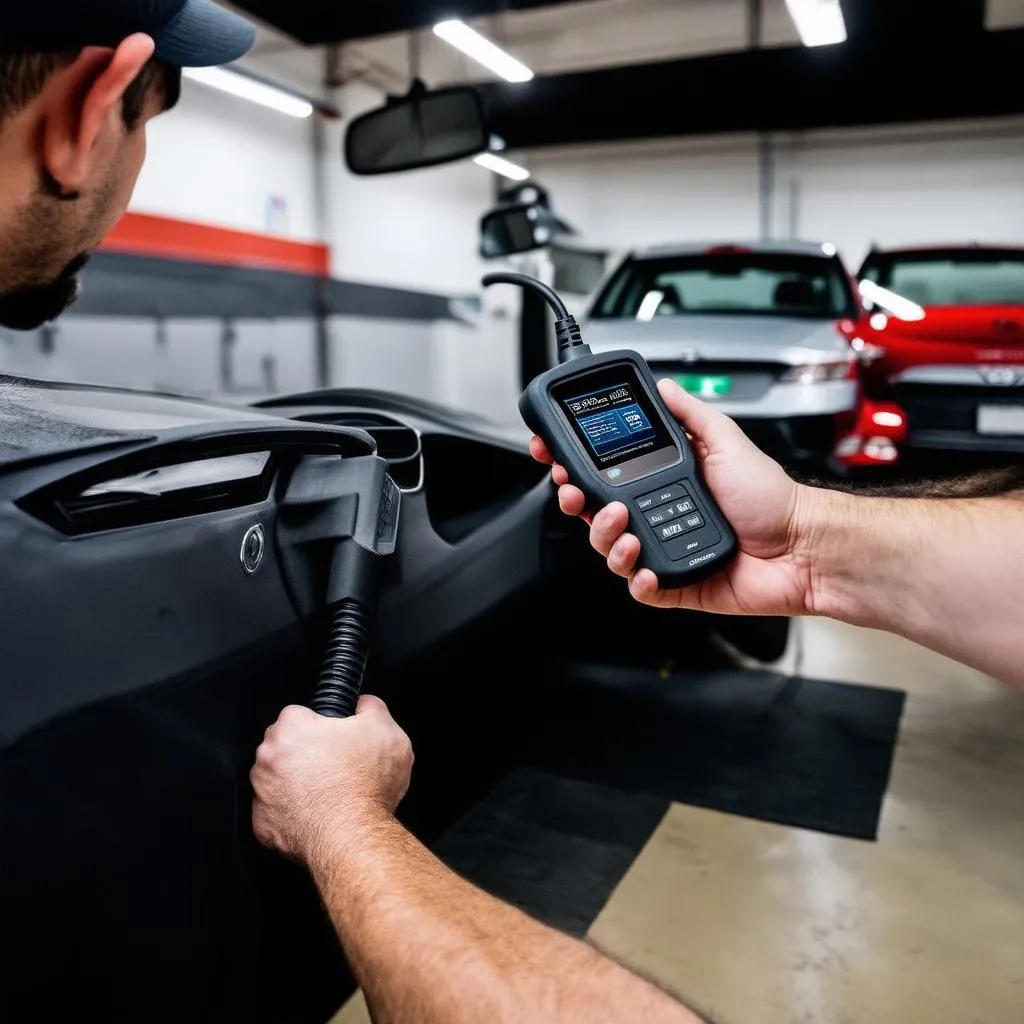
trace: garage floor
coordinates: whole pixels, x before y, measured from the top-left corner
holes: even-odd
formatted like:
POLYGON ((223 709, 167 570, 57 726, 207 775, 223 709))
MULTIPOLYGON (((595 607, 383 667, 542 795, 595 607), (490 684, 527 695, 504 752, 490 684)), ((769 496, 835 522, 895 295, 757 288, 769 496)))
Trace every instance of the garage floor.
MULTIPOLYGON (((612 955, 681 994, 720 1024, 909 1021, 994 1023, 1020 1019, 1024 999, 1024 843, 1024 698, 987 678, 899 639, 820 620, 799 621, 794 669, 805 677, 904 687, 909 694, 876 844, 673 804, 589 930, 589 938, 612 955)), ((369 1019, 358 996, 335 1018, 335 1024, 355 1024, 369 1019)))

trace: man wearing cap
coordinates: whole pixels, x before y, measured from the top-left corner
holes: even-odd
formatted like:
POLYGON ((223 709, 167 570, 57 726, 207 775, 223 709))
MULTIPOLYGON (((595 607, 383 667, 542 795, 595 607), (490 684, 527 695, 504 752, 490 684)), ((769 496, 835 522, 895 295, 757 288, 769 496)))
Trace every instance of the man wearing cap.
MULTIPOLYGON (((330 785, 308 787, 303 801, 310 814, 276 824, 271 813, 272 793, 285 793, 270 766, 280 766, 282 742, 267 744, 257 777, 264 788, 257 819, 259 837, 287 855, 304 859, 314 874, 355 971, 380 1021, 410 1022, 647 1020, 651 1024, 685 1024, 695 1019, 670 998, 581 943, 554 932, 455 877, 398 824, 392 813, 407 788, 412 759, 408 741, 380 701, 366 697, 355 719, 331 723, 302 708, 286 711, 283 745, 330 785), (319 829, 332 842, 312 843, 319 829), (309 745, 302 739, 313 719, 309 745)), ((78 295, 78 275, 93 250, 125 211, 145 158, 147 122, 177 103, 183 67, 223 64, 243 56, 254 42, 253 27, 209 0, 0 0, 0 326, 33 330, 62 313, 78 295)), ((294 782, 299 765, 286 769, 294 782)))
MULTIPOLYGON (((408 786, 413 756, 407 739, 379 700, 365 696, 354 719, 324 720, 305 708, 289 708, 269 730, 253 770, 255 832, 265 844, 309 867, 377 1021, 398 1024, 584 1024, 694 1024, 697 1017, 663 992, 581 943, 542 925, 456 877, 402 827, 393 815, 408 786)), ((59 315, 77 296, 79 269, 127 207, 144 159, 146 124, 178 100, 181 67, 232 62, 251 48, 253 28, 208 0, 0 0, 0 325, 30 330, 59 315)), ((639 543, 625 532, 626 509, 613 506, 594 518, 591 540, 616 572, 629 578, 636 598, 659 605, 693 605, 726 612, 806 613, 796 581, 811 577, 810 564, 835 566, 839 597, 868 591, 918 610, 916 638, 1023 684, 1014 625, 1019 621, 1020 498, 996 498, 969 508, 975 516, 964 523, 962 507, 921 505, 918 516, 874 506, 878 517, 818 504, 829 513, 802 538, 791 528, 799 496, 794 484, 723 416, 670 388, 663 397, 695 437, 714 491, 741 533, 745 551, 730 573, 694 591, 664 593, 650 573, 634 572, 639 543), (876 574, 864 570, 864 550, 880 552, 876 574), (940 538, 931 555, 915 545, 918 535, 940 538), (920 556, 932 573, 905 571, 920 556), (797 541, 818 544, 811 562, 797 541), (878 521, 894 528, 880 535, 878 521), (982 578, 985 588, 964 585, 982 578)), ((582 495, 555 466, 563 510, 576 516, 584 511, 582 495)), ((550 463, 550 455, 535 440, 534 455, 550 463)))
POLYGON ((78 292, 78 275, 93 250, 125 211, 146 155, 146 123, 178 102, 182 67, 218 65, 242 57, 254 43, 254 27, 208 0, 2 0, 0 7, 0 243, 0 326, 31 330, 53 319, 73 302, 78 292))

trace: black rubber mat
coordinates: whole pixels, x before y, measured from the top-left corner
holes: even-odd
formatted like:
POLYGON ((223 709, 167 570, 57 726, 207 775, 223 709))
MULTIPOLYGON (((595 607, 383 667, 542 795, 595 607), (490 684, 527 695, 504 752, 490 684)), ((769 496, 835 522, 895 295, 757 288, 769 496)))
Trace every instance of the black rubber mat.
POLYGON ((875 839, 905 698, 901 691, 785 677, 770 672, 735 670, 662 678, 657 673, 604 666, 574 668, 543 699, 528 757, 532 766, 556 776, 595 782, 629 792, 651 795, 749 817, 862 839, 875 839))
POLYGON ((666 812, 670 803, 662 798, 624 792, 597 784, 561 778, 526 769, 510 773, 433 848, 459 874, 550 925, 582 938, 666 812))
POLYGON ((634 669, 572 667, 544 690, 531 718, 527 756, 532 766, 510 771, 433 849, 460 874, 545 922, 583 937, 674 801, 860 839, 875 838, 905 696, 899 691, 783 677, 769 672, 730 670, 667 678, 634 669))

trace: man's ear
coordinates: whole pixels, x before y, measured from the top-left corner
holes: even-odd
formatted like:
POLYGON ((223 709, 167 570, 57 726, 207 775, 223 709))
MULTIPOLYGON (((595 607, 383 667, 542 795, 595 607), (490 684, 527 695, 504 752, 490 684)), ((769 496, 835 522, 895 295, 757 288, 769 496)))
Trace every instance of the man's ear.
POLYGON ((93 164, 105 140, 117 137, 112 132, 123 133, 122 102, 125 93, 153 55, 156 46, 149 36, 140 33, 127 38, 114 50, 96 47, 86 47, 74 62, 56 74, 45 92, 44 120, 42 135, 42 161, 51 178, 67 193, 78 193, 89 179, 93 164))

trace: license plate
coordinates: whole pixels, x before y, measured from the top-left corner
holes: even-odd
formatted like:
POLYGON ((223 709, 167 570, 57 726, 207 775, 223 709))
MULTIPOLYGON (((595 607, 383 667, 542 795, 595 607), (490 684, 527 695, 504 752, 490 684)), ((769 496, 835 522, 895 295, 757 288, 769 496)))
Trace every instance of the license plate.
POLYGON ((979 434, 994 435, 1024 435, 1024 405, 1016 406, 991 406, 981 405, 978 410, 977 430, 979 434))
POLYGON ((691 375, 678 375, 675 379, 684 390, 698 397, 705 399, 713 399, 728 396, 732 391, 733 382, 731 377, 727 376, 691 375))

